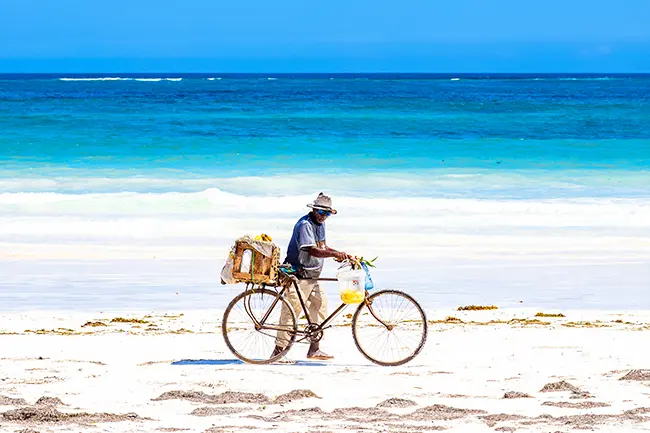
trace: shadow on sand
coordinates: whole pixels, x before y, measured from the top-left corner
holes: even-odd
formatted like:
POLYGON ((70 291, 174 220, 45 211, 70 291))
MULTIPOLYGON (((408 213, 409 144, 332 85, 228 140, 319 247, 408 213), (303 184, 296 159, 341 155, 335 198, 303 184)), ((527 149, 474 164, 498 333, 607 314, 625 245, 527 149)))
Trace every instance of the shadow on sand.
MULTIPOLYGON (((170 364, 172 365, 246 365, 243 361, 236 359, 185 359, 183 360, 175 361, 170 364)), ((326 366, 331 365, 326 363, 310 361, 297 360, 295 363, 288 364, 280 363, 269 364, 267 365, 280 366, 305 366, 309 367, 320 366, 326 366)))

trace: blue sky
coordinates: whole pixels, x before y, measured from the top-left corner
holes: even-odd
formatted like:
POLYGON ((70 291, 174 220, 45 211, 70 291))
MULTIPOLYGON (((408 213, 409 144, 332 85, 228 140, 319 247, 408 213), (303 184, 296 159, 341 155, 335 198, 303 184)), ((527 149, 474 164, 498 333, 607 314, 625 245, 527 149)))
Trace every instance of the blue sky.
POLYGON ((96 2, 88 0, 0 0, 0 72, 87 72, 136 71, 309 72, 411 71, 416 72, 650 72, 650 0, 548 0, 536 2, 520 0, 327 0, 185 0, 181 1, 117 0, 96 2))

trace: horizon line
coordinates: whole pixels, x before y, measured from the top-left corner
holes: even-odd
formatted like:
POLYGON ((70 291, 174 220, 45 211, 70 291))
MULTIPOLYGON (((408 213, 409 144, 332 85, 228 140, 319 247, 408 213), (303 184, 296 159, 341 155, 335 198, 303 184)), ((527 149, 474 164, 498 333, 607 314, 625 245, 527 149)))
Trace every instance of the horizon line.
POLYGON ((485 71, 465 72, 401 71, 387 72, 383 71, 337 72, 322 71, 316 72, 276 72, 272 71, 250 72, 232 72, 214 71, 200 72, 178 71, 131 71, 109 72, 96 71, 76 72, 55 71, 49 72, 10 72, 0 72, 0 75, 95 75, 103 74, 108 75, 115 75, 124 74, 128 75, 139 74, 144 74, 148 75, 157 74, 169 75, 173 74, 194 75, 263 75, 558 75, 562 74, 567 75, 650 75, 650 70, 645 72, 632 71, 606 72, 592 71, 574 72, 566 71, 544 72, 495 72, 485 71))

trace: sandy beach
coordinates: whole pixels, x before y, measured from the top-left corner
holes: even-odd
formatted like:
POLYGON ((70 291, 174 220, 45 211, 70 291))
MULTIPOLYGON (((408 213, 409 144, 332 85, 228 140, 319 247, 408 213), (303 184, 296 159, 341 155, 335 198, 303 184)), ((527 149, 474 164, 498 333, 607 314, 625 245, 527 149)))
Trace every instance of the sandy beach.
POLYGON ((430 336, 422 353, 410 363, 399 367, 380 367, 365 360, 354 348, 348 320, 343 314, 321 344, 336 357, 332 362, 307 361, 305 344, 296 345, 289 354, 297 363, 259 366, 242 364, 229 353, 220 334, 221 310, 205 310, 120 314, 101 312, 92 313, 40 312, 4 313, 0 318, 0 432, 54 432, 73 431, 132 432, 177 431, 200 432, 278 431, 297 432, 407 432, 444 431, 565 432, 578 430, 631 432, 650 430, 650 368, 644 348, 650 343, 650 314, 646 312, 584 310, 546 311, 508 308, 484 311, 428 310, 430 336))
MULTIPOLYGON (((629 432, 650 430, 650 188, 649 132, 650 76, 601 77, 541 75, 366 76, 170 75, 24 75, 0 76, 0 341, 0 433, 93 432, 429 432, 629 432), (376 289, 403 289, 425 308, 430 329, 424 350, 407 365, 386 368, 368 362, 354 346, 348 308, 326 332, 321 348, 336 358, 325 363, 306 360, 307 345, 296 345, 289 354, 296 364, 250 365, 241 363, 228 351, 220 330, 223 311, 244 286, 220 284, 220 272, 236 238, 268 234, 285 258, 294 226, 321 191, 331 196, 336 213, 327 219, 327 245, 355 256, 377 259, 371 275, 376 289), (468 305, 497 306, 493 310, 458 311, 468 305)), ((323 286, 332 313, 338 304, 339 289, 335 281, 323 286)), ((57 9, 25 7, 26 19, 12 19, 16 23, 32 22, 35 13, 57 9)), ((477 18, 512 9, 490 6, 485 15, 461 6, 477 18)), ((337 264, 327 259, 322 277, 336 277, 337 264)), ((179 13, 193 9, 156 7, 142 11, 179 13)), ((126 9, 107 4, 122 18, 126 9)), ((214 19, 199 8, 212 30, 214 19)), ((240 7, 249 23, 252 8, 240 7)), ((67 23, 47 16, 42 22, 67 23)))
MULTIPOLYGON (((215 204, 197 219, 185 219, 137 206, 104 218, 94 206, 80 206, 83 215, 73 222, 56 213, 34 221, 31 211, 2 219, 0 334, 0 432, 235 432, 257 431, 316 432, 494 432, 644 431, 650 429, 650 367, 645 348, 650 345, 650 302, 646 295, 650 273, 649 207, 646 202, 483 202, 420 200, 367 201, 341 198, 341 216, 330 221, 331 244, 348 252, 380 256, 372 273, 376 288, 400 288, 415 297, 427 312, 429 336, 423 351, 409 364, 392 368, 371 364, 354 347, 347 310, 327 332, 321 347, 336 358, 330 362, 306 361, 306 345, 295 346, 290 353, 296 365, 242 365, 226 348, 220 328, 223 309, 243 286, 219 284, 219 273, 233 240, 245 233, 269 233, 284 252, 294 219, 302 214, 307 198, 265 199, 264 206, 241 196, 229 207, 215 204), (461 305, 497 305, 496 311, 456 311, 461 305), (375 220, 363 217, 366 208, 381 210, 375 220)), ((336 283, 324 287, 333 310, 339 300, 336 283)), ((335 276, 336 264, 327 261, 323 276, 335 276)))

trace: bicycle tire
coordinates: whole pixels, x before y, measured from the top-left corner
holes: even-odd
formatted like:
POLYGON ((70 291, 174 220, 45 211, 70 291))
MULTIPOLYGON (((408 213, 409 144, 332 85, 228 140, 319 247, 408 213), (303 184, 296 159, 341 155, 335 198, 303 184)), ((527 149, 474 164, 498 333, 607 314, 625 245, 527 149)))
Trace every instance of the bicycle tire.
MULTIPOLYGON (((222 334, 226 344, 230 351, 239 359, 244 362, 252 364, 268 364, 276 361, 286 354, 292 346, 296 338, 297 324, 295 313, 289 302, 277 292, 267 289, 250 289, 239 294, 229 304, 224 313, 222 321, 222 334), (233 329, 228 325, 234 325, 228 321, 233 311, 238 305, 242 301, 248 297, 257 296, 255 295, 269 296, 271 300, 278 299, 280 303, 275 305, 273 312, 277 311, 279 313, 282 306, 287 307, 290 314, 290 323, 287 330, 289 334, 289 339, 283 351, 275 356, 271 356, 272 350, 269 351, 269 358, 265 359, 261 358, 257 359, 247 357, 241 353, 242 349, 237 349, 228 334, 230 329, 233 329)), ((248 315, 248 319, 255 332, 260 332, 259 330, 255 330, 253 321, 248 315)), ((274 331, 269 330, 269 332, 278 332, 274 331)))
MULTIPOLYGON (((376 364, 384 366, 397 366, 405 364, 415 358, 422 350, 426 342, 428 334, 428 327, 426 315, 424 311, 417 301, 411 296, 404 292, 397 290, 381 290, 370 295, 364 302, 359 305, 352 318, 352 331, 354 343, 357 348, 365 358, 376 364), (374 303, 383 296, 394 295, 402 298, 410 303, 414 307, 416 312, 420 315, 422 322, 421 336, 415 349, 405 357, 392 361, 387 361, 380 359, 372 355, 364 348, 364 344, 360 341, 359 332, 359 319, 364 311, 368 310, 369 315, 368 303, 374 303)), ((387 330, 389 333, 393 330, 387 330)), ((373 325, 376 326, 384 326, 382 325, 373 325)))

